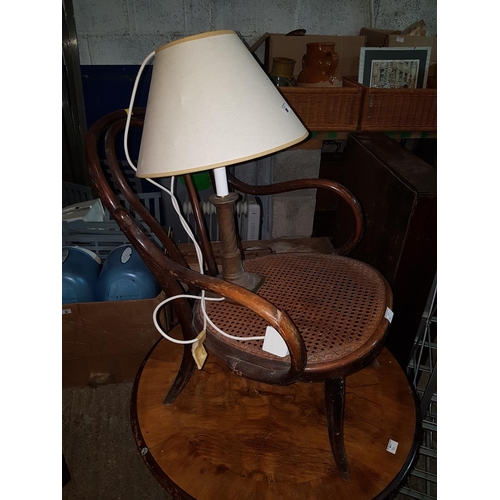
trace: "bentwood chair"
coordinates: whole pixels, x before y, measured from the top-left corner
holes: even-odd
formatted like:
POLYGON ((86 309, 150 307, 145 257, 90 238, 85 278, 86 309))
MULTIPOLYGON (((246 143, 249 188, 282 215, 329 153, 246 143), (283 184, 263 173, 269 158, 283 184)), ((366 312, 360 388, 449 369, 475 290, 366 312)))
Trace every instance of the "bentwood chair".
MULTIPOLYGON (((86 143, 86 155, 92 178, 102 201, 156 278, 167 296, 183 294, 186 290, 199 295, 202 289, 226 300, 206 303, 207 316, 222 330, 241 337, 260 337, 269 325, 274 327, 285 341, 290 353, 284 358, 262 350, 262 340, 240 341, 227 338, 208 324, 206 328, 206 344, 208 352, 221 358, 236 375, 271 384, 285 385, 300 381, 323 383, 330 444, 341 478, 349 480, 350 470, 344 446, 343 423, 345 392, 345 378, 372 363, 380 352, 389 326, 392 303, 392 293, 387 282, 380 273, 365 263, 346 257, 363 235, 363 215, 360 205, 349 191, 337 183, 325 180, 309 179, 255 187, 244 184, 230 176, 229 183, 238 191, 260 195, 315 188, 328 190, 334 199, 339 196, 351 208, 355 222, 354 233, 347 242, 330 254, 312 253, 275 253, 243 261, 245 270, 265 277, 264 285, 256 293, 218 278, 217 262, 205 229, 196 191, 190 175, 184 177, 192 204, 206 267, 205 275, 190 269, 183 255, 129 188, 120 170, 118 159, 118 138, 125 127, 126 111, 120 110, 98 120, 88 131, 86 143), (157 237, 163 247, 158 246, 130 213, 120 204, 117 194, 112 191, 101 168, 99 154, 102 140, 115 184, 135 212, 157 237)), ((171 302, 185 339, 195 339, 203 328, 204 321, 199 301, 194 304, 187 298, 171 302)), ((164 400, 164 404, 173 404, 196 368, 190 345, 186 345, 178 375, 164 400)), ((131 127, 142 127, 144 109, 134 109, 131 127)))

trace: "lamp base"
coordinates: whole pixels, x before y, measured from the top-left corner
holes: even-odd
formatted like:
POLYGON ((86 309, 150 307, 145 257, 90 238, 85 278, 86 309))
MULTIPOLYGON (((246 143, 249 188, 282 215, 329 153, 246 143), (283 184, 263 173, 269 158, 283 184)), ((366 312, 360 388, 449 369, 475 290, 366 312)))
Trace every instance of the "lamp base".
POLYGON ((234 205, 238 198, 238 194, 230 193, 225 196, 212 195, 209 200, 216 208, 216 212, 219 226, 221 246, 222 273, 221 278, 226 281, 243 287, 251 291, 255 292, 261 287, 264 282, 264 277, 257 275, 245 272, 242 265, 242 257, 237 241, 237 235, 234 220, 234 205))
POLYGON ((253 273, 244 272, 239 278, 231 279, 225 278, 222 274, 218 275, 218 278, 223 279, 234 284, 241 286, 255 293, 259 290, 264 283, 265 279, 264 277, 253 273))

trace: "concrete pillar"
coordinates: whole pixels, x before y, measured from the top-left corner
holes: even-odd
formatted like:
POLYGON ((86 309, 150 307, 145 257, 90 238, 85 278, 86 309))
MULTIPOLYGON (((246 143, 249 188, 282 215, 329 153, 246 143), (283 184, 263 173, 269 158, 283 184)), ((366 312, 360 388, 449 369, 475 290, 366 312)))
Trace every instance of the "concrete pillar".
MULTIPOLYGON (((274 195, 272 201, 272 238, 295 238, 310 237, 312 233, 315 207, 316 203, 316 189, 307 189, 274 195)), ((274 158, 273 173, 273 183, 306 178, 318 178, 321 158, 321 150, 298 150, 298 149, 275 154, 274 158)))

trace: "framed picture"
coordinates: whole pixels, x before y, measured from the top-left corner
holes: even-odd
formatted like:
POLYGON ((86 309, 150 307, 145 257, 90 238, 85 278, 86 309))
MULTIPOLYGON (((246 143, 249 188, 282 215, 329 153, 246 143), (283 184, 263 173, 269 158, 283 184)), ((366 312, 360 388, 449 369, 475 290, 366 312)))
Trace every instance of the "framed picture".
POLYGON ((407 88, 411 89, 426 88, 431 49, 430 47, 362 47, 360 53, 360 60, 358 82, 368 87, 381 88, 407 88))

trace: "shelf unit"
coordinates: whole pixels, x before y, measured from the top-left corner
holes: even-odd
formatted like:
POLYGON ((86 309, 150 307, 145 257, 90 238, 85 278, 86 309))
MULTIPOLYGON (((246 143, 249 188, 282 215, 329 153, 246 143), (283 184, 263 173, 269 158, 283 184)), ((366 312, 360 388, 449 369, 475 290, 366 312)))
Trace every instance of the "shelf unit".
POLYGON ((414 347, 407 368, 407 374, 415 389, 420 401, 420 410, 422 417, 422 430, 423 437, 416 466, 412 472, 406 485, 401 489, 397 499, 402 500, 410 499, 427 500, 433 500, 437 498, 437 280, 435 276, 429 295, 419 328, 416 335, 414 347))

